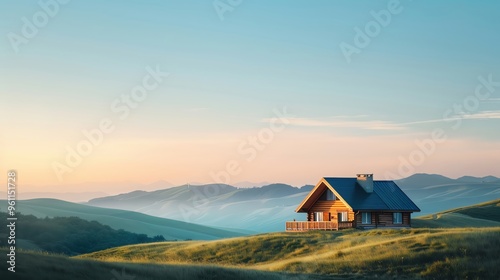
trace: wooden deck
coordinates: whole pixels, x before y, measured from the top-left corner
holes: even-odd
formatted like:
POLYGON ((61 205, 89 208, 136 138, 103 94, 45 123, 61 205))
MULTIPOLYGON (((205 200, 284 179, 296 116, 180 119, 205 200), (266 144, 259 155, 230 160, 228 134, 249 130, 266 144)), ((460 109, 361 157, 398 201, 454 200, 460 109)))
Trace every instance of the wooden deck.
POLYGON ((294 221, 292 222, 286 222, 286 232, 297 232, 315 230, 338 230, 345 229, 353 227, 353 221, 347 222, 340 222, 340 223, 328 221, 319 222, 313 221, 294 221))

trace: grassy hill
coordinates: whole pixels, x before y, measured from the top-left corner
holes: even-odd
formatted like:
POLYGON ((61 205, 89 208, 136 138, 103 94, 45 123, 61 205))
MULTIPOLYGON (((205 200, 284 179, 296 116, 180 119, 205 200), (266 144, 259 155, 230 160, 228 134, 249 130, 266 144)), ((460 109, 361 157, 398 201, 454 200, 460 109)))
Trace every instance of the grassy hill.
POLYGON ((112 262, 126 262, 137 263, 215 265, 224 267, 330 275, 342 275, 352 277, 398 277, 404 275, 415 277, 454 278, 477 278, 488 279, 500 273, 497 256, 500 249, 500 228, 468 229, 424 229, 360 231, 352 230, 336 232, 276 233, 206 242, 199 241, 187 242, 167 242, 128 246, 110 249, 76 257, 82 259, 89 259, 112 262))
MULTIPOLYGON (((29 250, 50 252, 71 255, 77 255, 120 246, 150 242, 155 242, 166 241, 162 236, 148 237, 147 235, 128 232, 123 230, 116 230, 95 221, 91 222, 75 217, 38 218, 32 215, 25 215, 18 213, 16 216, 17 220, 16 225, 17 230, 15 247, 29 250)), ((9 231, 9 227, 0 227, 0 247, 5 246, 9 246, 8 242, 9 231)), ((0 220, 6 221, 9 217, 7 213, 0 212, 0 220)))
MULTIPOLYGON (((188 239, 199 240, 209 240, 239 236, 243 235, 242 233, 213 228, 174 220, 150 216, 144 214, 123 210, 109 209, 79 204, 52 199, 35 199, 27 200, 17 201, 17 211, 26 215, 30 214, 40 218, 49 217, 76 217, 90 221, 96 221, 102 224, 107 225, 114 229, 121 229, 135 233, 144 234, 151 236, 162 235, 168 240, 184 240, 188 239)), ((7 201, 0 201, 0 205, 7 205, 7 201)))
MULTIPOLYGON (((8 271, 5 267, 0 270, 0 279, 13 279, 24 280, 41 279, 60 280, 77 279, 108 280, 112 279, 119 280, 155 280, 159 279, 180 280, 232 280, 236 279, 247 280, 255 279, 264 280, 298 280, 307 279, 316 280, 333 279, 322 276, 314 276, 261 271, 218 267, 212 266, 137 264, 103 262, 88 260, 75 259, 62 256, 23 251, 18 251, 16 262, 17 262, 15 274, 8 271)), ((5 248, 0 248, 0 254, 4 256, 8 253, 5 248)))
POLYGON ((453 209, 431 215, 423 216, 412 220, 413 225, 416 227, 439 228, 466 227, 500 227, 500 199, 471 206, 453 209))
POLYGON ((335 232, 275 233, 213 241, 167 242, 126 246, 78 256, 77 258, 111 262, 212 265, 230 268, 240 268, 270 271, 282 271, 315 275, 326 275, 356 279, 379 277, 404 279, 413 278, 448 279, 495 279, 500 273, 500 267, 497 255, 500 250, 500 199, 485 203, 451 210, 413 220, 413 225, 420 228, 398 230, 390 229, 381 229, 368 231, 350 230, 335 232))
MULTIPOLYGON (((216 241, 169 242, 121 247, 72 258, 61 256, 21 251, 17 252, 16 279, 156 279, 261 279, 265 280, 352 279, 495 279, 500 272, 499 262, 497 256, 500 246, 500 228, 483 228, 481 229, 433 229, 387 230, 293 233, 278 233, 216 241)), ((0 273, 0 279, 10 279, 11 273, 4 269, 0 273)), ((0 248, 0 254, 7 254, 6 248, 0 248)))
MULTIPOLYGON (((428 225, 438 227, 439 223, 443 223, 443 228, 384 229, 362 231, 353 229, 335 232, 275 233, 208 241, 194 241, 162 242, 118 247, 70 258, 25 252, 18 252, 18 279, 35 279, 42 275, 48 279, 152 279, 275 279, 280 280, 335 279, 496 279, 500 272, 500 262, 497 257, 500 250, 500 227, 469 227, 481 223, 499 223, 499 200, 478 205, 450 210, 437 214, 438 219, 426 221, 427 217, 414 221, 414 226, 420 222, 420 226, 428 225), (446 228, 458 224, 469 226, 462 228, 446 228), (460 224, 456 215, 461 215, 460 224)), ((1 279, 7 273, 4 269, 0 274, 1 279)), ((5 249, 0 249, 0 254, 6 254, 5 249)))

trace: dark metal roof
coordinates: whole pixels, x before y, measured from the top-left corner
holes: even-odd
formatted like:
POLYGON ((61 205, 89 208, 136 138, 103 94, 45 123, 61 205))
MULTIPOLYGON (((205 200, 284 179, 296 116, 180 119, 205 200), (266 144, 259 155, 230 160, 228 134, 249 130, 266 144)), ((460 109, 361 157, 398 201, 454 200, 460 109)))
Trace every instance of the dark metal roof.
POLYGON ((354 211, 365 210, 377 210, 400 211, 406 211, 419 212, 420 210, 406 194, 392 181, 373 181, 373 193, 367 193, 357 182, 357 178, 324 178, 328 183, 349 205, 354 211))

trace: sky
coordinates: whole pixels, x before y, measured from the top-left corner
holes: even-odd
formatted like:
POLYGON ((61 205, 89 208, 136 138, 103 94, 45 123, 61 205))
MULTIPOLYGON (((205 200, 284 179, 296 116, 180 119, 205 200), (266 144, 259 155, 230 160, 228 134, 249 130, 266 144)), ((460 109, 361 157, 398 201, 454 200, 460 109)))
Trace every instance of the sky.
POLYGON ((178 185, 188 183, 282 182, 297 186, 316 183, 323 176, 353 176, 358 173, 374 173, 375 179, 403 178, 415 173, 434 173, 451 177, 500 175, 500 147, 499 143, 500 105, 499 1, 355 1, 266 1, 262 0, 170 1, 151 0, 119 1, 42 0, 38 1, 0 1, 0 169, 3 174, 15 169, 24 191, 82 191, 82 184, 90 182, 106 184, 147 184, 162 180, 178 185))

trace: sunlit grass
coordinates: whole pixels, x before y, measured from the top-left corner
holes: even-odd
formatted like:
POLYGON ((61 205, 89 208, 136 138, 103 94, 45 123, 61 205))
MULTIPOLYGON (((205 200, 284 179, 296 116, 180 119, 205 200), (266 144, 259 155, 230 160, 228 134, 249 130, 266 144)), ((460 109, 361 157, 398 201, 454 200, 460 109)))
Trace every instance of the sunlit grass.
POLYGON ((112 262, 154 263, 159 264, 185 264, 214 265, 235 268, 249 268, 261 270, 340 275, 346 274, 390 276, 402 274, 420 276, 458 275, 462 277, 487 277, 500 273, 499 262, 495 261, 500 250, 500 228, 462 228, 458 229, 415 229, 356 231, 291 233, 278 233, 208 242, 169 242, 121 247, 81 256, 79 258, 93 259, 112 262), (467 266, 457 270, 466 261, 472 262, 467 266))

